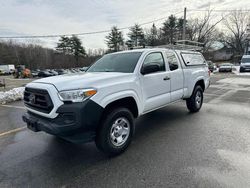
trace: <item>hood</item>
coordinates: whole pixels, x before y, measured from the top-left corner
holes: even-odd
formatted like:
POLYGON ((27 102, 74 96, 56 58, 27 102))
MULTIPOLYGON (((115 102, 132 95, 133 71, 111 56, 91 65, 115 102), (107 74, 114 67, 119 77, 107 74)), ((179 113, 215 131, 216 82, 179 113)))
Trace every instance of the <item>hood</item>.
POLYGON ((76 89, 89 88, 97 88, 105 86, 107 84, 118 82, 127 81, 131 78, 133 77, 133 73, 127 73, 107 72, 85 72, 87 73, 69 74, 57 76, 54 76, 36 80, 31 83, 40 83, 51 84, 55 86, 59 91, 66 90, 76 89))
POLYGON ((219 69, 220 68, 232 68, 233 66, 234 65, 230 65, 226 64, 227 65, 220 65, 219 69))

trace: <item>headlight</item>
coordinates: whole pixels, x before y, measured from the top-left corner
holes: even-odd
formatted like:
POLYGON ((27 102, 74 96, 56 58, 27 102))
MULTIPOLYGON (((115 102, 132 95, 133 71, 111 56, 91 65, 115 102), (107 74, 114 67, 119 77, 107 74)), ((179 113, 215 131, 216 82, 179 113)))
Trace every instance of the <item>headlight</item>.
POLYGON ((89 98, 97 93, 97 90, 95 89, 77 89, 79 90, 74 90, 62 91, 58 93, 60 100, 65 101, 77 102, 81 102, 89 98))

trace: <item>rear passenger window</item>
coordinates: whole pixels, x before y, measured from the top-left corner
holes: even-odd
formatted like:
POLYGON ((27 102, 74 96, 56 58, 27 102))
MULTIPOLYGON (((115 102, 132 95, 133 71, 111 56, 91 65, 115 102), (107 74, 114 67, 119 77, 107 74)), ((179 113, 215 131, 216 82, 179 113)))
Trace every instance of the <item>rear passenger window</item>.
POLYGON ((194 53, 183 53, 181 54, 184 61, 186 65, 201 65, 205 64, 205 60, 203 56, 202 55, 197 53, 198 54, 194 53))
POLYGON ((162 53, 158 52, 156 52, 149 54, 145 59, 143 65, 144 66, 148 64, 155 64, 159 66, 160 67, 160 71, 165 71, 165 63, 163 59, 162 53))
POLYGON ((174 53, 172 52, 166 52, 166 54, 168 61, 170 71, 174 71, 174 70, 178 69, 178 65, 179 67, 178 62, 178 61, 174 53))

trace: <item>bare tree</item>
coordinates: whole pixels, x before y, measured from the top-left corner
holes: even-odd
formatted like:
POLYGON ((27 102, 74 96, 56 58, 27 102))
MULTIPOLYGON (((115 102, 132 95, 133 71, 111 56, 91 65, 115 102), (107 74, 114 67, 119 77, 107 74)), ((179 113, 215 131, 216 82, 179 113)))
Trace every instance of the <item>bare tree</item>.
POLYGON ((233 48, 237 55, 242 55, 244 51, 244 47, 247 36, 246 37, 247 32, 248 24, 250 24, 250 13, 248 12, 244 12, 240 10, 238 10, 233 12, 225 18, 223 22, 224 26, 228 29, 228 32, 225 37, 225 42, 233 48))
POLYGON ((189 39, 190 40, 204 43, 204 44, 206 47, 208 43, 214 40, 215 35, 213 34, 217 33, 216 31, 216 27, 223 19, 223 17, 220 18, 216 20, 213 20, 212 11, 213 10, 208 10, 207 12, 203 17, 189 20, 188 19, 187 35, 189 39))

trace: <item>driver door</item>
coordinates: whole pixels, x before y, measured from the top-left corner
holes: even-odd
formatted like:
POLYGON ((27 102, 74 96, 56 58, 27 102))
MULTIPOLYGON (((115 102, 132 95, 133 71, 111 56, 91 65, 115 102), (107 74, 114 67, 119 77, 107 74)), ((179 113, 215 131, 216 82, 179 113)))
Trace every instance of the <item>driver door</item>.
POLYGON ((166 71, 166 64, 164 60, 162 52, 153 52, 149 54, 148 54, 144 60, 142 67, 142 68, 148 64, 155 64, 159 66, 160 68, 158 71, 149 73, 147 74, 141 75, 141 83, 143 96, 144 108, 143 113, 147 112, 166 105, 166 104, 170 103, 170 75, 169 71, 166 71))

